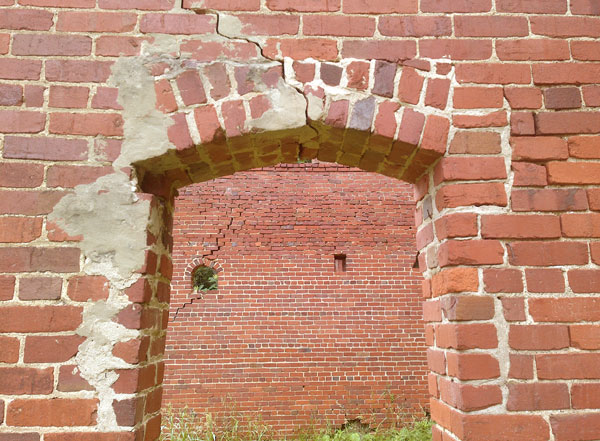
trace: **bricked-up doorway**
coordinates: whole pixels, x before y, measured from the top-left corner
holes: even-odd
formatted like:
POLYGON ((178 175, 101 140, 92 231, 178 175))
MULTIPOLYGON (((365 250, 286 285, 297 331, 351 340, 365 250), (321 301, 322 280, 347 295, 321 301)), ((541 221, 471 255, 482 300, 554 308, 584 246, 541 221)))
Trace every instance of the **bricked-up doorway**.
POLYGON ((272 427, 281 438, 307 427, 340 426, 347 421, 359 419, 373 427, 408 424, 428 410, 426 345, 422 317, 422 277, 415 265, 414 187, 395 179, 336 164, 315 161, 253 170, 182 188, 175 201, 174 224, 173 274, 165 359, 163 406, 188 407, 203 415, 255 418, 272 427), (198 265, 217 269, 218 290, 202 292, 193 291, 191 275, 198 265))

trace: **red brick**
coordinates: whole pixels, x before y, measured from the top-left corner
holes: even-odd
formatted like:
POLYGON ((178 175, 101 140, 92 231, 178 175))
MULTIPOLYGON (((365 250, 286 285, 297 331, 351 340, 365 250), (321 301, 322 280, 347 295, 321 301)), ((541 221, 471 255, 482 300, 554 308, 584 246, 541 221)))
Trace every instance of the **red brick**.
POLYGON ((14 163, 2 163, 0 166, 0 187, 34 188, 40 186, 43 181, 43 166, 34 164, 14 163))
POLYGON ((10 40, 10 34, 0 34, 0 54, 4 55, 8 54, 9 50, 10 40))
POLYGON ((124 122, 121 114, 99 113, 52 113, 50 116, 50 125, 49 127, 50 133, 72 135, 88 135, 95 136, 99 135, 110 136, 123 136, 123 126, 124 122))
POLYGON ((449 348, 458 350, 477 349, 492 349, 498 347, 497 333, 495 325, 491 324, 441 324, 436 327, 436 345, 440 348, 449 348))
POLYGON ((32 108, 36 107, 38 108, 43 106, 44 102, 44 94, 46 89, 42 86, 30 85, 25 85, 24 90, 24 102, 27 108, 32 108))
POLYGON ((498 12, 521 13, 557 14, 564 14, 567 10, 567 0, 496 0, 496 9, 498 12))
POLYGON ((570 325, 569 330, 570 338, 572 347, 584 350, 596 350, 600 349, 600 326, 596 325, 570 325))
POLYGON ((600 383, 574 383, 571 388, 571 400, 573 409, 595 409, 600 407, 600 383))
POLYGON ((440 396, 442 400, 454 407, 464 411, 471 411, 484 409, 502 402, 502 394, 499 386, 489 385, 475 386, 466 384, 462 384, 450 381, 444 378, 440 378, 440 396))
POLYGON ((574 60, 589 61, 596 61, 600 60, 600 42, 596 41, 571 41, 571 52, 574 60))
POLYGON ((476 155, 489 154, 498 154, 502 151, 500 134, 493 132, 485 132, 457 131, 450 145, 449 152, 452 154, 472 154, 476 155))
POLYGON ((424 78, 414 69, 405 67, 402 71, 399 86, 398 96, 401 101, 412 104, 417 104, 419 101, 424 82, 424 78))
POLYGON ((120 342, 116 344, 112 351, 113 355, 122 359, 127 363, 134 364, 145 361, 147 358, 147 354, 149 347, 150 337, 146 337, 142 339, 136 339, 125 342, 120 342))
POLYGON ((569 389, 567 384, 563 383, 508 383, 509 394, 507 404, 507 410, 512 411, 556 410, 559 409, 568 409, 570 405, 569 389))
POLYGON ((0 29, 29 30, 47 31, 53 26, 53 14, 51 11, 22 9, 3 9, 3 13, 0 19, 0 29))
POLYGON ((61 298, 62 284, 62 279, 51 277, 30 277, 26 278, 20 278, 19 293, 18 295, 20 300, 57 300, 61 298))
POLYGON ((187 71, 177 77, 177 84, 185 105, 201 104, 206 102, 206 96, 198 73, 194 71, 187 71))
POLYGON ((502 183, 470 183, 468 184, 457 184, 447 185, 438 190, 436 198, 436 205, 438 209, 475 205, 476 206, 488 205, 507 206, 506 192, 502 183))
MULTIPOLYGON (((270 10, 297 12, 330 12, 339 11, 341 2, 340 0, 267 0, 266 5, 270 10)), ((259 10, 259 1, 256 1, 256 10, 259 10)))
POLYGON ((418 9, 417 0, 404 0, 400 1, 394 0, 381 0, 376 3, 368 2, 361 0, 345 0, 343 4, 343 12, 349 14, 376 14, 399 13, 404 14, 417 13, 418 9))
POLYGON ((571 10, 572 14, 583 15, 600 15, 600 8, 595 0, 570 0, 571 10))
POLYGON ((501 300, 503 309, 504 319, 510 322, 515 321, 525 321, 527 317, 525 311, 525 303, 523 298, 503 297, 501 300))
POLYGON ((378 28, 381 34, 387 36, 415 37, 432 36, 448 36, 452 35, 452 25, 449 17, 411 16, 383 16, 379 18, 379 24, 378 28))
POLYGON ((508 250, 509 262, 514 265, 525 266, 544 266, 567 265, 580 265, 587 264, 589 260, 587 244, 579 242, 542 242, 532 241, 530 242, 514 242, 507 245, 508 250))
POLYGON ((434 372, 442 374, 446 374, 446 366, 445 355, 444 351, 435 350, 430 348, 431 349, 427 349, 427 355, 428 367, 434 372))
POLYGON ((455 35, 461 37, 512 37, 525 36, 529 35, 529 29, 527 17, 505 16, 473 16, 459 15, 454 18, 455 31, 455 35))
POLYGON ((477 215, 469 213, 457 213, 451 214, 442 217, 435 222, 436 235, 439 241, 447 238, 464 237, 469 237, 476 236, 478 232, 477 221, 477 215))
POLYGON ((569 138, 568 141, 569 156, 571 157, 583 159, 600 159, 600 136, 575 136, 569 138))
POLYGON ((23 87, 19 85, 9 84, 0 84, 0 106, 20 106, 23 102, 23 87))
POLYGON ((553 292, 560 293, 564 292, 565 285, 565 281, 563 273, 561 269, 545 268, 529 268, 525 270, 527 286, 529 292, 540 293, 551 293, 553 292))
MULTIPOLYGON (((529 299, 529 312, 533 319, 538 322, 567 322, 590 321, 600 321, 600 299, 586 297, 588 298, 545 298, 529 299)), ((573 359, 570 363, 577 363, 573 359)))
POLYGON ((567 159, 569 155, 566 141, 561 138, 555 137, 511 137, 510 141, 513 153, 513 160, 544 161, 555 159, 567 159))
POLYGON ((596 270, 568 270, 568 276, 569 284, 574 293, 594 293, 600 291, 600 271, 596 270))
POLYGON ((53 161, 71 161, 86 160, 88 155, 88 144, 86 140, 61 138, 41 137, 38 138, 28 137, 5 136, 4 141, 4 158, 17 159, 33 159, 53 161))
POLYGON ((380 104, 375 122, 375 133, 391 139, 395 135, 397 128, 397 124, 395 116, 400 107, 397 103, 386 101, 380 104))
POLYGON ((600 37, 600 22, 599 18, 585 17, 553 16, 534 16, 530 17, 531 31, 534 34, 560 38, 577 37, 600 37))
POLYGON ((124 56, 131 56, 140 54, 142 42, 146 40, 144 38, 140 38, 125 36, 108 36, 104 35, 96 38, 96 45, 95 54, 99 56, 113 57, 124 56))
POLYGON ((594 353, 579 353, 574 352, 562 354, 540 354, 536 355, 536 361, 538 378, 543 380, 552 379, 595 379, 600 378, 600 354, 594 353))
MULTIPOLYGON (((369 64, 364 62, 352 62, 348 67, 348 87, 357 88, 362 84, 362 88, 365 89, 368 82, 364 80, 364 73, 368 77, 369 64)), ((303 83, 311 82, 315 77, 315 64, 311 63, 303 63, 298 61, 294 61, 293 66, 297 80, 303 83)))
POLYGON ((490 320, 494 315, 494 299, 489 296, 478 296, 469 295, 465 296, 446 296, 442 298, 442 309, 447 319, 452 321, 473 320, 490 320))
POLYGON ((331 64, 326 63, 322 63, 321 68, 320 76, 324 83, 331 86, 338 86, 340 83, 343 71, 341 67, 331 64))
POLYGON ((491 440, 500 441, 516 441, 520 438, 524 441, 544 441, 549 439, 549 431, 547 423, 542 416, 536 415, 512 415, 468 415, 464 416, 463 434, 461 438, 465 441, 491 440))
POLYGON ((520 162, 513 162, 511 165, 514 177, 513 184, 516 187, 525 187, 536 186, 543 187, 548 185, 546 168, 542 165, 520 162))
POLYGON ((95 2, 92 0, 28 0, 18 0, 19 5, 24 5, 45 7, 68 8, 92 8, 95 6, 95 2))
POLYGON ((504 63, 494 63, 478 64, 467 63, 457 65, 456 70, 456 76, 459 83, 499 84, 529 84, 531 81, 531 71, 529 65, 504 63))
POLYGON ((88 103, 89 91, 89 87, 63 86, 51 86, 49 96, 49 107, 70 108, 86 108, 88 103))
POLYGON ((145 390, 155 385, 156 366, 153 363, 142 368, 134 369, 123 369, 115 371, 119 374, 119 379, 113 384, 113 388, 116 393, 133 393, 133 392, 145 390))
MULTIPOLYGON (((313 36, 335 36, 364 37, 373 36, 376 26, 375 19, 370 17, 359 17, 335 15, 308 15, 303 17, 303 31, 304 35, 313 36)), ((295 29, 291 29, 289 33, 293 34, 297 33, 297 24, 295 29)), ((278 31, 279 35, 283 32, 278 31)))
POLYGON ((482 180, 505 179, 507 175, 504 159, 500 157, 475 157, 471 158, 467 161, 462 157, 448 157, 442 159, 436 167, 434 177, 434 184, 438 185, 443 182, 462 180, 482 180))
POLYGON ((321 38, 291 38, 289 39, 272 39, 267 41, 267 45, 263 50, 267 56, 272 57, 277 56, 277 46, 279 46, 282 57, 289 57, 295 60, 304 60, 309 58, 313 58, 320 60, 335 61, 338 57, 338 50, 337 41, 331 39, 321 38))
POLYGON ((558 217, 553 215, 481 215, 481 233, 483 238, 491 239, 506 238, 516 239, 557 238, 561 237, 561 232, 560 221, 558 217))
POLYGON ((173 9, 175 1, 173 0, 129 0, 125 3, 120 0, 98 0, 98 6, 103 9, 138 9, 142 10, 159 11, 165 10, 165 11, 173 9))
POLYGON ((600 184, 600 163, 588 162, 551 162, 547 164, 548 174, 548 183, 555 184, 597 185, 600 184))
POLYGON ((569 331, 567 326, 559 325, 511 325, 509 335, 509 344, 511 348, 518 350, 552 350, 568 348, 570 344, 569 337, 569 331))
POLYGON ((588 238, 600 237, 600 214, 566 214, 561 216, 562 229, 565 237, 590 237, 588 238))
POLYGON ((75 335, 61 336, 35 336, 27 337, 25 341, 24 363, 61 363, 71 359, 78 353, 79 346, 85 341, 85 337, 75 335))
POLYGON ((58 14, 57 31, 68 32, 115 32, 113 33, 128 32, 133 31, 137 23, 137 15, 132 13, 115 13, 111 12, 81 11, 60 11, 58 14))
POLYGON ((123 108, 118 102, 118 88, 98 87, 92 99, 92 108, 97 109, 105 109, 122 110, 123 108))
POLYGON ((131 398, 133 399, 119 400, 121 401, 113 400, 113 408, 117 417, 117 424, 120 426, 134 426, 143 420, 144 413, 144 398, 131 398))
POLYGON ((454 90, 454 96, 453 98, 454 108, 461 109, 499 108, 503 106, 504 93, 502 88, 494 87, 490 88, 478 87, 456 87, 454 90))
POLYGON ((468 13, 483 12, 489 12, 491 9, 491 0, 421 0, 420 8, 422 12, 447 13, 457 13, 464 12, 468 13))
POLYGON ((562 87, 558 88, 549 88, 544 90, 544 98, 546 109, 555 109, 560 110, 567 109, 580 108, 582 104, 581 93, 580 89, 576 87, 562 87))
POLYGON ((111 74, 111 68, 112 62, 83 60, 49 60, 45 62, 46 68, 45 76, 48 81, 65 82, 86 82, 105 83, 111 74))
POLYGON ((53 368, 40 369, 17 367, 0 367, 0 392, 4 395, 44 395, 52 393, 53 389, 53 368))
POLYGON ((436 78, 427 80, 427 89, 425 99, 425 105, 435 107, 443 110, 446 108, 448 97, 450 85, 450 80, 444 79, 439 79, 436 78))
POLYGON ((516 269, 494 269, 490 268, 488 269, 484 269, 483 274, 483 280, 486 292, 493 293, 519 293, 523 291, 522 272, 516 269))
POLYGON ((0 309, 0 332, 20 333, 41 332, 53 332, 68 331, 76 329, 81 324, 81 308, 69 306, 7 306, 0 309))
POLYGON ((42 113, 12 110, 0 110, 0 133, 38 133, 45 129, 46 115, 42 113))
POLYGON ((579 211, 588 209, 588 203, 585 191, 579 188, 570 188, 566 189, 541 189, 513 190, 511 198, 512 204, 513 211, 579 211))
POLYGON ((450 268, 436 273, 432 278, 432 292, 435 297, 444 295, 450 293, 477 292, 479 286, 477 270, 474 268, 450 268))
POLYGON ((461 380, 469 380, 490 379, 500 377, 500 372, 498 360, 489 354, 469 353, 449 353, 446 354, 448 374, 461 380))
POLYGON ((64 195, 63 191, 20 191, 11 190, 7 191, 0 191, 0 214, 12 214, 35 215, 46 214, 52 211, 53 208, 64 195))
POLYGON ((94 399, 67 399, 56 398, 52 399, 21 399, 12 401, 9 405, 7 411, 6 424, 13 426, 40 426, 44 427, 81 426, 91 426, 96 424, 96 417, 98 401, 94 399))
MULTIPOLYGON (((241 11, 257 11, 260 6, 260 0, 183 0, 183 9, 197 9, 201 10, 208 9, 222 10, 241 11)), ((273 3, 279 3, 279 0, 273 0, 273 3)), ((269 9, 274 9, 268 4, 269 9)), ((286 3, 286 0, 282 1, 286 3)))
MULTIPOLYGON (((482 115, 472 115, 464 114, 466 115, 457 114, 453 115, 453 124, 459 128, 477 128, 500 127, 505 127, 508 123, 506 111, 502 110, 482 115)), ((514 119, 514 112, 510 117, 514 119)))
POLYGON ((20 343, 19 339, 11 337, 0 336, 0 363, 17 363, 19 358, 20 343))
POLYGON ((64 392, 76 392, 84 390, 94 390, 94 388, 83 378, 81 376, 77 366, 73 365, 62 365, 60 366, 57 390, 64 392))
POLYGON ((75 35, 30 34, 21 34, 13 36, 12 55, 39 56, 83 56, 91 54, 92 41, 90 37, 75 35))
POLYGON ((600 263, 600 243, 590 243, 590 248, 592 260, 593 263, 598 264, 600 263))
POLYGON ((533 379, 534 374, 533 369, 533 364, 534 358, 532 355, 516 354, 510 354, 510 361, 509 378, 522 379, 533 379))
POLYGON ((4 276, 0 276, 0 301, 12 300, 14 296, 15 280, 15 276, 8 276, 2 275, 4 276))
POLYGON ((533 79, 535 84, 543 85, 566 84, 595 84, 600 73, 600 68, 597 64, 579 63, 541 63, 532 65, 533 79))
POLYGON ((343 42, 342 51, 342 57, 347 58, 372 59, 383 60, 391 62, 399 62, 403 60, 411 59, 416 56, 416 44, 414 41, 394 40, 372 40, 364 39, 362 40, 348 40, 343 42))
POLYGON ((87 184, 94 182, 101 177, 114 172, 113 168, 109 166, 101 167, 85 166, 53 165, 48 169, 47 176, 47 187, 55 187, 72 188, 78 185, 87 184))
MULTIPOLYGON (((108 433, 88 432, 69 432, 67 433, 53 433, 44 435, 46 441, 140 441, 141 439, 136 433, 130 432, 118 432, 120 433, 112 432, 108 433)), ((30 441, 28 440, 21 440, 24 441, 30 441)))
POLYGON ((556 441, 566 441, 574 439, 583 440, 593 440, 596 435, 600 432, 600 413, 590 413, 584 414, 578 413, 571 415, 558 415, 550 417, 550 421, 554 435, 556 441))
POLYGON ((419 40, 419 49, 421 56, 431 58, 443 58, 448 57, 453 60, 486 60, 490 58, 492 54, 492 42, 488 40, 462 39, 423 39, 419 40))
POLYGON ((547 39, 532 39, 514 40, 496 40, 496 51, 499 59, 509 61, 535 61, 558 60, 569 60, 571 55, 568 41, 547 39))
POLYGON ((512 109, 539 109, 542 104, 542 93, 539 89, 531 87, 511 87, 509 86, 504 88, 505 97, 506 97, 512 109))
POLYGON ((0 79, 19 80, 37 80, 40 78, 42 62, 38 60, 17 59, 9 58, 0 59, 0 79))
POLYGON ((75 276, 69 280, 67 292, 68 297, 74 301, 84 302, 90 300, 95 301, 107 299, 109 294, 109 282, 104 276, 75 276))
POLYGON ((499 241, 489 240, 470 240, 466 241, 450 240, 440 245, 438 251, 438 255, 439 265, 442 267, 454 265, 491 265, 503 263, 504 253, 504 249, 499 241))
POLYGON ((177 34, 191 35, 212 33, 216 33, 216 18, 211 15, 206 15, 194 14, 196 15, 170 13, 166 14, 151 14, 142 15, 140 23, 140 31, 143 33, 154 33, 177 34))

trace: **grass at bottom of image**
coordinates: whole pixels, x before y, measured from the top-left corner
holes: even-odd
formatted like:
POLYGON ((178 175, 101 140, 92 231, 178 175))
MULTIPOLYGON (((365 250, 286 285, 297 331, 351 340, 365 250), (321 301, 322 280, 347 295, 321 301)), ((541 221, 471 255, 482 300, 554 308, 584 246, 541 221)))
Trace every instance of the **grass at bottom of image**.
POLYGON ((374 429, 369 429, 361 424, 350 424, 342 429, 325 428, 321 429, 312 428, 298 429, 297 434, 284 438, 279 438, 273 435, 274 431, 270 426, 261 421, 259 414, 250 419, 243 417, 230 417, 224 420, 221 424, 217 425, 210 414, 200 415, 186 408, 182 409, 167 408, 163 411, 162 430, 160 441, 432 441, 431 430, 432 422, 428 419, 415 419, 410 425, 400 428, 384 428, 380 426, 374 429))

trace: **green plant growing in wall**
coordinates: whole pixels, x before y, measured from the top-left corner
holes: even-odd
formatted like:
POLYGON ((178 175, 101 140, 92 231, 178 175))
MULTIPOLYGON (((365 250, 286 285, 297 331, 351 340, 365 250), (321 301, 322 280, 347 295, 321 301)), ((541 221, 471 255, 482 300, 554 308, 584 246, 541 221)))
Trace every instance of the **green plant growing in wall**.
POLYGON ((218 275, 215 269, 211 267, 205 266, 199 266, 193 271, 192 276, 192 286, 194 292, 205 292, 214 290, 218 289, 218 275))

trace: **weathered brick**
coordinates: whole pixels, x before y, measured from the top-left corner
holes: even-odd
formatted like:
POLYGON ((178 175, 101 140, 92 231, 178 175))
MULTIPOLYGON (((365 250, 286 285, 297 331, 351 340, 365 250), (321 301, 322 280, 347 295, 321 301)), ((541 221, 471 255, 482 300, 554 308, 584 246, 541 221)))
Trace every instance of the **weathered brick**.
POLYGON ((19 358, 20 343, 18 338, 0 336, 0 363, 17 363, 19 358))
POLYGON ((19 284, 19 291, 18 295, 20 300, 57 300, 61 298, 62 284, 62 279, 54 277, 29 277, 27 278, 21 278, 19 284))
POLYGON ((88 144, 86 140, 48 137, 28 137, 6 136, 4 146, 4 157, 12 159, 34 159, 52 161, 75 161, 87 159, 88 153, 88 144))
POLYGON ((569 188, 565 189, 541 189, 513 190, 511 197, 512 207, 514 211, 522 212, 523 211, 580 211, 588 209, 588 202, 586 194, 584 190, 579 188, 569 188))
POLYGON ((540 293, 551 293, 553 292, 560 293, 564 292, 565 285, 565 281, 563 273, 561 269, 545 268, 527 268, 525 271, 526 276, 527 288, 529 292, 540 293))
POLYGON ((569 45, 567 41, 548 39, 529 39, 515 40, 512 39, 508 40, 496 40, 496 51, 499 59, 509 61, 536 61, 559 60, 569 60, 571 55, 569 45))
POLYGON ((508 383, 509 395, 507 405, 507 410, 514 411, 554 410, 561 409, 568 409, 570 405, 569 389, 567 383, 531 383, 527 384, 521 383, 508 383))
POLYGON ((557 216, 551 215, 481 215, 481 234, 483 238, 490 239, 506 238, 517 239, 530 239, 561 238, 561 227, 560 220, 557 216))
POLYGON ((398 62, 404 60, 411 59, 416 56, 416 44, 414 41, 390 40, 348 40, 343 42, 342 49, 342 56, 346 58, 373 59, 383 60, 391 62, 398 62))
POLYGON ((53 26, 53 13, 50 11, 26 9, 15 9, 3 9, 3 13, 0 19, 0 28, 4 29, 42 31, 47 31, 53 26))
POLYGON ((88 135, 95 136, 99 135, 110 136, 123 136, 123 118, 120 114, 100 113, 52 113, 50 116, 50 123, 49 127, 50 133, 62 135, 88 135))
POLYGON ((488 205, 507 206, 507 200, 506 193, 503 184, 499 183, 470 183, 468 184, 456 184, 446 185, 439 190, 436 196, 436 205, 439 209, 473 205, 477 206, 488 205))
POLYGON ((111 74, 111 68, 112 62, 102 61, 78 60, 47 60, 45 63, 46 71, 45 76, 48 81, 65 82, 86 82, 105 83, 111 74))
POLYGON ((529 242, 515 242, 507 244, 509 260, 512 265, 527 266, 544 266, 567 265, 583 265, 588 263, 589 259, 587 245, 581 242, 550 242, 533 241, 529 242))
POLYGON ((492 42, 488 40, 462 39, 441 38, 439 39, 423 39, 419 40, 419 49, 421 56, 432 58, 443 58, 448 57, 453 60, 486 60, 490 58, 492 54, 492 42))
POLYGON ((448 240, 438 247, 438 260, 441 267, 456 265, 490 265, 503 263, 504 253, 504 249, 502 245, 499 241, 491 240, 472 240, 468 241, 448 240))
POLYGON ((13 40, 12 51, 12 55, 33 56, 85 56, 91 54, 92 40, 90 37, 77 35, 62 35, 40 34, 20 34, 14 36, 13 40))
POLYGON ((89 11, 62 11, 58 12, 57 30, 63 32, 112 32, 116 33, 132 31, 135 27, 137 22, 137 15, 132 13, 120 13, 89 11))
POLYGON ((483 280, 486 292, 493 293, 519 293, 523 291, 522 272, 516 269, 496 269, 490 268, 483 271, 483 280))
POLYGON ((12 401, 9 405, 7 411, 6 424, 13 426, 33 426, 54 427, 77 426, 93 426, 96 422, 96 416, 98 404, 98 400, 94 399, 73 399, 55 398, 53 399, 21 399, 12 401))
POLYGON ((17 367, 0 367, 0 392, 4 395, 46 395, 52 393, 53 389, 53 368, 40 369, 17 367))
POLYGON ((489 154, 497 154, 502 151, 500 134, 493 132, 457 131, 450 145, 449 152, 452 154, 472 154, 476 155, 489 154))
MULTIPOLYGON (((360 37, 367 37, 374 35, 376 24, 375 19, 370 17, 357 17, 337 15, 308 15, 303 18, 303 31, 304 35, 315 36, 337 36, 360 37)), ((297 24, 295 29, 291 29, 291 34, 297 33, 297 24)), ((278 34, 282 33, 278 30, 278 34)))
POLYGON ((198 14, 194 15, 184 14, 151 14, 142 15, 140 22, 140 31, 143 33, 187 34, 191 34, 195 35, 199 34, 216 33, 216 17, 209 15, 202 15, 198 14))
POLYGON ((563 325, 511 325, 509 333, 509 343, 510 347, 516 350, 554 350, 568 348, 570 344, 569 333, 568 327, 563 325))

